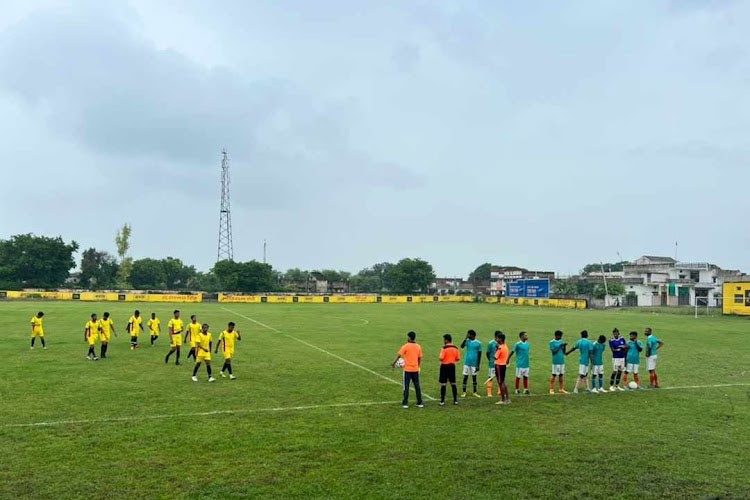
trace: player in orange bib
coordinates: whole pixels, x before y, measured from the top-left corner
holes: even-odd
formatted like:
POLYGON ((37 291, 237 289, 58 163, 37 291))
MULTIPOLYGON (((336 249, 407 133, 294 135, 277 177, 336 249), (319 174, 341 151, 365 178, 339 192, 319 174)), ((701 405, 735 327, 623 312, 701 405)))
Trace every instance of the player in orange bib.
POLYGON ((402 346, 392 364, 394 368, 399 359, 404 359, 403 372, 403 395, 402 408, 408 409, 409 389, 410 382, 414 384, 417 400, 417 408, 424 408, 420 384, 419 374, 421 365, 422 353, 421 346, 415 342, 416 332, 410 331, 407 335, 407 343, 402 346))
POLYGON ((495 339, 498 345, 495 354, 495 363, 496 377, 500 390, 500 400, 495 404, 510 404, 511 402, 509 398, 507 386, 505 383, 505 379, 509 355, 509 350, 505 342, 505 335, 501 332, 495 332, 495 339))

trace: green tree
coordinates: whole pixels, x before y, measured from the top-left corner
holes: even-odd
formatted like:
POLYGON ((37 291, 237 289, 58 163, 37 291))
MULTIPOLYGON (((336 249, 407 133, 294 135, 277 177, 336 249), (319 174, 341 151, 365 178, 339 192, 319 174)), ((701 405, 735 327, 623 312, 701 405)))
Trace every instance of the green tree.
POLYGON ((115 239, 120 265, 118 273, 118 279, 120 287, 125 288, 130 288, 129 280, 132 269, 133 259, 128 254, 130 247, 131 227, 129 224, 125 223, 121 229, 117 233, 115 239))
POLYGON ((240 292, 261 292, 272 291, 277 288, 277 284, 274 278, 274 273, 271 265, 258 262, 254 260, 247 262, 241 263, 225 260, 216 263, 212 270, 218 279, 222 290, 240 292))
POLYGON ((0 240, 0 281, 8 288, 24 287, 45 288, 56 288, 62 286, 68 277, 71 269, 75 267, 74 253, 78 250, 78 245, 74 240, 66 244, 61 237, 54 237, 36 236, 32 234, 13 235, 9 240, 0 240))
POLYGON ((594 263, 588 264, 582 269, 582 274, 594 274, 601 273, 603 268, 605 272, 616 272, 623 271, 623 266, 630 263, 627 261, 619 261, 621 262, 609 263, 594 263))
POLYGON ((304 282, 308 280, 310 272, 297 268, 293 268, 286 271, 283 275, 283 280, 289 282, 304 282))
POLYGON ((89 248, 82 253, 80 268, 81 269, 80 282, 82 287, 94 290, 109 289, 116 285, 117 272, 119 267, 114 256, 104 251, 99 251, 94 248, 89 248))
POLYGON ((435 280, 435 274, 431 265, 427 262, 418 258, 413 259, 406 258, 399 261, 388 273, 394 292, 405 294, 426 292, 430 285, 435 280))
POLYGON ((135 289, 147 290, 160 289, 166 288, 166 276, 163 264, 161 260, 149 258, 135 260, 132 264, 132 269, 130 275, 130 282, 135 289))
POLYGON ((391 272, 395 265, 389 262, 384 262, 382 263, 374 264, 371 268, 373 275, 378 277, 379 281, 379 286, 378 291, 383 292, 391 290, 393 285, 391 278, 391 272))
POLYGON ((476 285, 478 283, 482 281, 486 281, 490 280, 491 275, 491 271, 492 263, 484 263, 477 267, 468 277, 468 281, 476 285))
POLYGON ((557 296, 568 297, 573 296, 577 294, 577 287, 575 281, 568 279, 556 279, 553 284, 553 294, 557 296))
POLYGON ((593 296, 598 299, 604 299, 607 294, 611 297, 621 296, 625 295, 625 287, 621 282, 617 281, 607 281, 607 287, 604 286, 603 282, 596 285, 593 290, 593 296))
POLYGON ((197 272, 189 279, 188 286, 189 290, 197 290, 207 292, 217 292, 220 288, 220 284, 216 275, 210 271, 206 273, 197 272))
POLYGON ((381 291, 381 279, 377 276, 373 274, 367 274, 363 275, 362 272, 352 276, 350 280, 350 291, 360 293, 375 293, 381 291))
POLYGON ((195 267, 186 265, 179 259, 171 257, 167 257, 161 261, 164 272, 166 288, 173 289, 186 288, 189 280, 196 274, 195 267))

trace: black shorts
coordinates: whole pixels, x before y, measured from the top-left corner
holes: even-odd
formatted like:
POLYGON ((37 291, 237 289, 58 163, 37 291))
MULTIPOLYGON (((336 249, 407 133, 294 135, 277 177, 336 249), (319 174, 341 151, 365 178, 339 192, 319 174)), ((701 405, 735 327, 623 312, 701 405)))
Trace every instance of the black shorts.
POLYGON ((495 370, 496 378, 499 384, 504 383, 506 374, 507 366, 508 365, 495 365, 495 370))
POLYGON ((440 364, 439 383, 444 384, 449 382, 452 384, 456 383, 456 368, 455 364, 440 364))

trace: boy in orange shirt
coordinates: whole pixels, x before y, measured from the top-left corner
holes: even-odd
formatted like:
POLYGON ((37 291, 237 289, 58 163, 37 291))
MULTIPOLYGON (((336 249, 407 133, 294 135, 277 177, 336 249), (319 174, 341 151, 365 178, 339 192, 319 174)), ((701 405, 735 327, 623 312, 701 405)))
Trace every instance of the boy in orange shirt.
POLYGON ((444 345, 440 353, 440 367, 439 382, 441 386, 441 399, 439 405, 445 406, 446 386, 449 381, 452 390, 454 405, 458 405, 458 397, 456 381, 456 364, 460 359, 460 353, 458 349, 452 342, 452 336, 448 334, 443 335, 444 345))
POLYGON ((404 389, 403 394, 402 408, 408 409, 409 389, 409 384, 413 382, 417 399, 417 408, 424 408, 419 378, 419 373, 421 365, 422 353, 421 346, 415 342, 416 332, 410 331, 407 335, 407 343, 402 346, 392 364, 393 369, 400 358, 404 360, 403 371, 403 385, 404 389))
POLYGON ((501 332, 496 332, 495 339, 498 345, 495 354, 495 363, 496 377, 500 391, 500 400, 495 404, 510 404, 511 402, 509 398, 507 386, 505 383, 505 378, 510 351, 505 343, 505 335, 501 332))

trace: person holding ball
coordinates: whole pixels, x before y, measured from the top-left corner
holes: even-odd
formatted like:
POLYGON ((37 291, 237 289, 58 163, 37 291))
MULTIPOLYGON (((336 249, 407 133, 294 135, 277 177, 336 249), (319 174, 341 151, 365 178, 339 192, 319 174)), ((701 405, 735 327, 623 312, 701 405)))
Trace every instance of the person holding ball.
POLYGON ((630 339, 627 343, 626 349, 627 353, 626 358, 626 367, 623 379, 623 385, 628 386, 628 375, 632 373, 635 386, 633 389, 640 389, 640 380, 638 375, 640 358, 640 353, 643 349, 643 343, 639 340, 637 340, 638 333, 635 331, 631 331, 629 335, 630 339))

